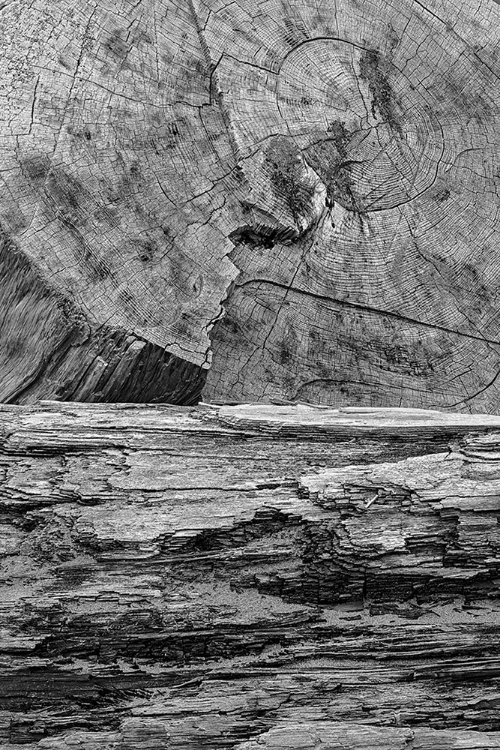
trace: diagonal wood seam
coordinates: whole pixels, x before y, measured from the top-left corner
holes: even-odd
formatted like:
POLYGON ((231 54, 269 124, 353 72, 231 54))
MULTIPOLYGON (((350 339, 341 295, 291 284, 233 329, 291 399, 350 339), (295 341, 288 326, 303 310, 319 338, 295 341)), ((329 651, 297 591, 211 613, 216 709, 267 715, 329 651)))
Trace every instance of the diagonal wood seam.
POLYGON ((188 4, 198 36, 210 75, 209 82, 210 90, 209 95, 211 104, 214 98, 220 110, 227 134, 233 153, 236 162, 240 161, 240 151, 231 118, 230 112, 224 101, 224 96, 218 80, 217 68, 224 56, 223 52, 217 61, 218 62, 214 62, 210 49, 206 39, 204 29, 201 25, 199 16, 195 7, 194 0, 188 0, 188 4), (213 97, 213 92, 215 92, 215 97, 213 97))
MULTIPOLYGON (((240 152, 235 131, 232 123, 229 109, 225 104, 221 88, 218 79, 217 69, 224 55, 222 53, 216 63, 213 59, 195 4, 195 0, 188 0, 188 7, 190 11, 209 73, 209 106, 215 101, 220 111, 222 120, 235 162, 233 169, 237 167, 240 160, 240 152)), ((209 342, 202 367, 211 367, 212 341, 210 334, 215 324, 225 316, 226 308, 226 303, 230 297, 235 283, 233 278, 228 284, 224 293, 219 302, 219 313, 205 324, 205 329, 209 342)), ((240 273, 240 269, 233 263, 235 271, 235 279, 240 273)), ((246 177, 241 173, 245 185, 249 189, 246 177)))

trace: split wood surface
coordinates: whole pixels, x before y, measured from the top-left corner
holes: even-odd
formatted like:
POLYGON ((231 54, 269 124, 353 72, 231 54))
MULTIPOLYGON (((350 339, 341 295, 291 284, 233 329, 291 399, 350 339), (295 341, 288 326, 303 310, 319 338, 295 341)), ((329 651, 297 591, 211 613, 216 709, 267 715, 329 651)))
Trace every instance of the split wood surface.
POLYGON ((337 410, 297 406, 106 406, 45 402, 32 407, 2 406, 0 412, 0 744, 6 750, 222 750, 415 750, 500 748, 500 417, 443 414, 416 410, 337 410))
POLYGON ((0 402, 30 403, 38 399, 195 403, 204 387, 206 400, 264 401, 278 398, 331 404, 399 405, 486 412, 498 411, 500 380, 499 279, 499 207, 500 5, 494 0, 119 0, 5 0, 0 11, 0 402))

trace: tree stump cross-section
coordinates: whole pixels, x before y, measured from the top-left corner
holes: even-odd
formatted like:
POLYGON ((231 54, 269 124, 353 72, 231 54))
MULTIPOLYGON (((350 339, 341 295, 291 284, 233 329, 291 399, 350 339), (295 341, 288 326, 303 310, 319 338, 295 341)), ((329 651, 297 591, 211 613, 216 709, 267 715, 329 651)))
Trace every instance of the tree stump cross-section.
POLYGON ((407 406, 495 413, 499 405, 500 337, 498 326, 499 47, 500 7, 495 0, 263 0, 56 0, 9 0, 1 5, 0 136, 0 401, 29 404, 41 398, 62 400, 197 403, 203 390, 205 400, 265 401, 298 400, 334 405, 407 406))

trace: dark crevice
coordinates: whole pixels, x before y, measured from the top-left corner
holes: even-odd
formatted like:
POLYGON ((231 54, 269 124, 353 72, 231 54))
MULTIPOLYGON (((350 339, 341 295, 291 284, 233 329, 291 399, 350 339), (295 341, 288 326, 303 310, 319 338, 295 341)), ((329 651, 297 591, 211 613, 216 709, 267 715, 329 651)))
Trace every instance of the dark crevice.
POLYGON ((254 225, 248 224, 239 227, 230 234, 229 238, 234 245, 239 245, 243 244, 252 247, 261 247, 265 249, 271 249, 277 244, 293 244, 298 238, 297 233, 288 228, 273 227, 265 224, 254 225))
POLYGON ((389 126, 389 127, 400 135, 402 135, 402 129, 396 113, 396 106, 397 102, 388 77, 388 68, 387 64, 381 57, 379 51, 370 49, 363 51, 360 60, 360 78, 367 83, 372 97, 372 115, 377 118, 377 111, 380 116, 389 126))

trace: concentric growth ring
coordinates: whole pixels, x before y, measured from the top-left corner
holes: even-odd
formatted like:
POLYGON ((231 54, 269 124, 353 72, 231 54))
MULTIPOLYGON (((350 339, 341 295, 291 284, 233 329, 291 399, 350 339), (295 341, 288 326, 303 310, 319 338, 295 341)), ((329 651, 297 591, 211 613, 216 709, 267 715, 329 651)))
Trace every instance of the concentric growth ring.
POLYGON ((412 200, 433 184, 443 152, 443 140, 441 128, 432 111, 432 102, 428 101, 426 93, 414 87, 401 71, 375 51, 333 38, 317 38, 299 45, 286 56, 281 67, 276 92, 277 106, 289 132, 301 149, 306 160, 315 170, 325 185, 330 199, 349 209, 362 213, 392 208, 412 200))

